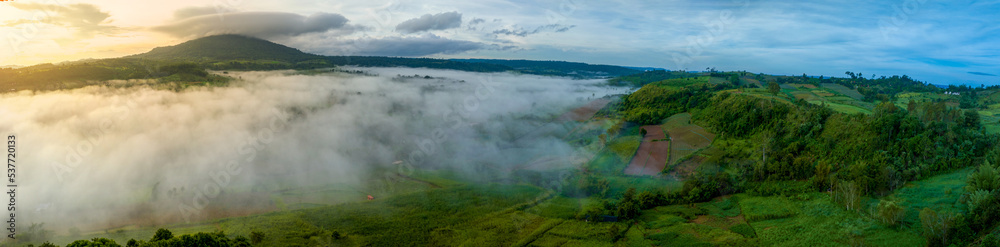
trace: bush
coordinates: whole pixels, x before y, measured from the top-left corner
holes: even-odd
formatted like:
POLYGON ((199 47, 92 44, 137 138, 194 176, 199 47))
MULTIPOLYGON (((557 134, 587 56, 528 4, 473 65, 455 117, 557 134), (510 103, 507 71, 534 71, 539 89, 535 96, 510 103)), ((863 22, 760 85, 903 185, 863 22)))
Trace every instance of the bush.
POLYGON ((980 245, 982 247, 1000 247, 1000 233, 996 232, 993 232, 984 237, 980 245))
POLYGON ((762 197, 774 196, 778 195, 791 196, 814 191, 810 186, 810 183, 795 181, 767 181, 763 182, 759 182, 749 183, 746 187, 745 191, 748 195, 762 197))
POLYGON ((741 235, 747 238, 756 238, 757 236, 753 228, 749 225, 744 223, 745 224, 740 224, 732 226, 729 230, 733 232, 741 235))
POLYGON ((905 215, 905 209, 894 201, 888 200, 881 200, 877 206, 877 213, 879 220, 885 224, 893 226, 898 225, 902 219, 905 215))
POLYGON ((744 215, 747 221, 751 222, 784 218, 791 217, 797 214, 796 210, 791 205, 794 203, 782 196, 778 196, 774 197, 753 197, 741 199, 739 204, 744 215))

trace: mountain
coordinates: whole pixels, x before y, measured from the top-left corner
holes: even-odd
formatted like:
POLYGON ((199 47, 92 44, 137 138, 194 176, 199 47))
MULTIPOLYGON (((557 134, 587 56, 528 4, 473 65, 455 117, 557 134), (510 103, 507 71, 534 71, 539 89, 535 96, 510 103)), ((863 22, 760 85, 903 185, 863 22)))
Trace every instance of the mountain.
POLYGON ((163 60, 205 61, 234 60, 269 60, 295 63, 315 59, 320 59, 324 56, 305 53, 297 49, 289 47, 261 39, 238 35, 216 35, 188 41, 174 46, 158 47, 146 53, 135 55, 128 57, 163 60))
POLYGON ((42 64, 20 68, 0 68, 0 92, 27 90, 50 90, 74 88, 97 84, 110 80, 154 79, 166 82, 188 83, 221 82, 227 78, 208 74, 205 70, 298 70, 324 68, 341 66, 380 67, 402 67, 444 69, 477 72, 512 72, 541 75, 564 76, 582 79, 603 78, 639 73, 640 71, 618 66, 555 61, 506 60, 486 59, 444 59, 366 56, 326 56, 306 53, 294 48, 261 39, 239 35, 217 35, 190 40, 177 45, 155 48, 145 53, 116 58, 102 59, 91 59, 55 64, 42 64))
POLYGON ((314 68, 349 65, 367 67, 411 67, 445 69, 480 72, 491 72, 514 71, 527 74, 566 76, 577 78, 602 78, 639 73, 639 71, 618 66, 604 65, 594 65, 582 63, 557 61, 506 60, 492 59, 442 59, 365 56, 325 56, 306 53, 296 49, 261 39, 238 35, 216 35, 192 40, 173 46, 155 48, 149 52, 131 56, 137 58, 173 61, 184 61, 202 63, 207 69, 225 70, 310 69, 314 68))

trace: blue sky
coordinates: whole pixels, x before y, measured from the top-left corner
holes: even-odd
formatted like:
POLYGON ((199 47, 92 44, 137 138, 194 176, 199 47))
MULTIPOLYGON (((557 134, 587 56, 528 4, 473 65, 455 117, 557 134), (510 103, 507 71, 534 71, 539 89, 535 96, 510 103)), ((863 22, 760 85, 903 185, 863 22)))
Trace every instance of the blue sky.
POLYGON ((888 1, 768 1, 742 0, 706 1, 595 1, 563 0, 524 1, 502 0, 463 1, 389 1, 347 0, 334 2, 298 0, 278 1, 230 0, 147 3, 106 0, 80 2, 68 1, 0 3, 0 36, 0 47, 12 47, 10 37, 22 38, 16 49, 0 49, 0 64, 30 64, 55 61, 122 56, 215 33, 241 33, 261 37, 309 52, 330 55, 378 55, 453 58, 495 58, 559 60, 618 65, 697 70, 713 67, 720 70, 744 70, 771 74, 844 76, 845 71, 861 72, 867 76, 903 74, 936 84, 1000 84, 1000 14, 1000 0, 977 1, 892 0, 888 1), (47 6, 47 15, 66 18, 31 19, 47 6), (41 31, 25 36, 32 27, 41 31))

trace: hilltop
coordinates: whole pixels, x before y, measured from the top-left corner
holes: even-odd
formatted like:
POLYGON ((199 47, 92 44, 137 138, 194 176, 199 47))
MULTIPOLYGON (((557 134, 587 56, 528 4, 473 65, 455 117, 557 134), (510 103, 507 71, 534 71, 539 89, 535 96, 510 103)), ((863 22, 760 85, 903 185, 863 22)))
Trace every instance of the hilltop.
POLYGON ((232 60, 271 60, 287 62, 298 62, 322 58, 322 56, 305 53, 297 49, 260 39, 239 35, 219 35, 206 37, 188 41, 174 46, 158 47, 148 52, 126 57, 164 60, 203 61, 232 60))

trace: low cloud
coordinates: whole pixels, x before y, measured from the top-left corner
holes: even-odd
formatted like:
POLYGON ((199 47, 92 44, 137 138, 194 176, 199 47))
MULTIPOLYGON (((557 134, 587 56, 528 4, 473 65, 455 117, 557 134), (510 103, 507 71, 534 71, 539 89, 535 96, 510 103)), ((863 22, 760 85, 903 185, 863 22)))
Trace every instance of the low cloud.
POLYGON ((983 72, 967 72, 970 74, 984 76, 998 76, 995 74, 987 73, 983 72))
POLYGON ((553 32, 558 33, 565 32, 575 27, 575 25, 568 26, 557 24, 551 24, 547 25, 541 26, 529 31, 522 28, 506 28, 493 31, 492 33, 496 35, 508 35, 513 36, 526 37, 526 36, 543 32, 553 32))
MULTIPOLYGON (((308 16, 291 13, 277 12, 237 12, 233 13, 224 13, 194 16, 162 26, 154 27, 153 30, 169 34, 177 37, 190 38, 222 34, 238 34, 262 38, 268 38, 294 36, 310 33, 326 32, 330 30, 351 28, 347 25, 348 19, 340 14, 326 13, 318 13, 308 16)), ((183 9, 174 15, 184 16, 190 14, 204 14, 205 9, 183 9)))
POLYGON ((449 39, 428 33, 414 37, 386 37, 382 38, 362 37, 351 39, 332 39, 321 42, 315 42, 307 37, 299 38, 291 42, 297 47, 303 47, 304 51, 328 55, 349 55, 417 57, 440 54, 454 54, 471 51, 492 48, 482 43, 470 41, 449 39))
POLYGON ((396 26, 396 31, 403 33, 411 33, 434 30, 442 30, 460 27, 461 23, 462 14, 457 12, 444 12, 446 13, 433 14, 435 15, 426 14, 418 18, 408 20, 401 23, 396 26))
POLYGON ((179 9, 174 12, 174 18, 177 20, 182 20, 188 18, 207 15, 219 15, 227 13, 237 12, 237 10, 235 9, 223 6, 202 6, 200 7, 188 7, 179 9))
POLYGON ((498 73, 489 74, 426 69, 374 68, 366 70, 381 77, 344 74, 290 75, 279 72, 239 72, 230 74, 244 79, 226 87, 159 90, 141 85, 129 88, 90 87, 68 91, 0 94, 1 131, 17 134, 20 163, 35 164, 18 171, 19 187, 32 193, 18 194, 18 215, 62 233, 73 226, 86 232, 126 224, 159 225, 201 219, 223 211, 255 212, 275 210, 274 201, 289 195, 281 192, 309 188, 339 191, 336 198, 316 199, 307 203, 327 204, 360 200, 369 193, 379 197, 393 192, 385 186, 385 171, 402 171, 396 167, 402 163, 412 169, 449 169, 471 181, 501 182, 513 172, 546 157, 559 157, 556 162, 537 169, 555 169, 572 166, 573 158, 588 157, 562 139, 580 123, 559 121, 558 115, 586 103, 593 94, 604 95, 609 90, 601 80, 583 80, 498 73), (396 77, 397 74, 421 76, 396 77))

